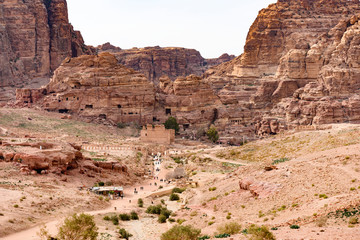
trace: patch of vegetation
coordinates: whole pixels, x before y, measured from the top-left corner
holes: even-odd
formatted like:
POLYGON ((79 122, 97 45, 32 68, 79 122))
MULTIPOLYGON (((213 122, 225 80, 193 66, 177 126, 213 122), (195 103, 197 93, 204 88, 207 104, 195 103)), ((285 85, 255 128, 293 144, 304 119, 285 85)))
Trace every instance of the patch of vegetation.
POLYGON ((179 193, 180 194, 186 190, 186 188, 174 188, 172 191, 172 193, 179 193))
POLYGON ((138 214, 134 211, 133 210, 130 214, 131 221, 132 220, 138 220, 139 218, 138 214))
POLYGON ((217 228, 217 233, 220 234, 227 234, 231 235, 239 233, 241 230, 241 225, 235 222, 231 222, 222 225, 217 228))
POLYGON ((127 127, 127 124, 125 123, 119 122, 118 124, 117 122, 117 127, 121 129, 123 129, 127 127))
POLYGON ((224 233, 225 234, 220 234, 213 236, 216 238, 226 238, 230 237, 230 234, 224 233))
POLYGON ((351 208, 347 208, 339 210, 338 210, 335 212, 330 212, 328 215, 328 217, 343 218, 348 218, 353 216, 360 215, 360 204, 359 206, 351 208))
POLYGON ((156 214, 159 215, 158 220, 161 224, 162 223, 166 222, 166 218, 167 220, 170 216, 172 212, 165 207, 164 207, 160 205, 152 205, 147 208, 146 213, 152 214, 156 214))
POLYGON ((293 229, 299 229, 301 227, 297 225, 291 225, 290 228, 293 229))
POLYGON ((83 214, 78 214, 80 215, 75 214, 70 217, 66 218, 62 226, 60 226, 59 231, 57 238, 66 240, 67 239, 73 239, 92 240, 96 240, 98 235, 98 229, 96 226, 93 216, 85 214, 81 213, 83 214))
POLYGON ((128 240, 129 238, 133 236, 133 235, 128 232, 123 228, 121 228, 120 230, 119 228, 119 233, 121 238, 128 240))
POLYGON ((138 207, 141 207, 142 208, 144 203, 142 198, 139 198, 137 204, 138 202, 138 207))
POLYGON ((181 199, 180 198, 178 194, 174 193, 172 193, 169 198, 171 202, 172 201, 176 201, 181 199))
POLYGON ((276 239, 272 233, 270 232, 266 226, 262 226, 260 227, 254 224, 250 226, 248 230, 248 233, 252 235, 250 239, 251 240, 274 240, 276 239))
POLYGON ((210 190, 208 191, 214 191, 218 188, 214 187, 212 187, 208 189, 210 190))
POLYGON ((178 133, 180 129, 179 124, 177 122, 176 118, 172 117, 169 117, 164 124, 166 129, 174 129, 176 134, 178 134, 178 133))
POLYGON ((130 221, 131 217, 129 214, 123 213, 124 214, 120 214, 119 217, 121 221, 130 221))
POLYGON ((115 215, 114 215, 110 217, 110 219, 114 225, 119 225, 119 218, 115 215))
POLYGON ((209 140, 210 140, 214 143, 218 141, 219 137, 218 131, 216 130, 215 126, 211 126, 206 133, 207 137, 208 135, 209 140))
POLYGON ((166 232, 162 234, 161 239, 162 240, 197 240, 202 230, 194 228, 193 227, 189 225, 185 226, 181 225, 176 225, 166 232))
POLYGON ((173 159, 175 163, 179 164, 183 164, 183 162, 180 157, 172 157, 174 156, 170 157, 173 159))
POLYGON ((288 158, 282 158, 274 160, 273 159, 272 165, 274 165, 288 161, 290 161, 290 159, 288 158))
POLYGON ((107 160, 103 158, 90 158, 94 161, 102 162, 106 162, 107 160))
POLYGON ((198 240, 203 240, 210 239, 210 236, 206 235, 203 236, 199 237, 198 236, 198 240))

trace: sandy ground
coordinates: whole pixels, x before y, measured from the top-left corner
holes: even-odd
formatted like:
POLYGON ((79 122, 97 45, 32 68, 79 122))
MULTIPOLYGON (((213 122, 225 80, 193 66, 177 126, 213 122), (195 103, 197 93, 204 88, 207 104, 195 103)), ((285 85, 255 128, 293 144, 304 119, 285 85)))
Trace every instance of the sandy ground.
MULTIPOLYGON (((131 239, 139 240, 146 239, 159 239, 161 234, 176 224, 168 222, 161 224, 157 222, 157 217, 145 213, 146 207, 152 204, 159 204, 161 199, 175 214, 173 218, 201 229, 203 234, 214 236, 219 226, 234 221, 240 224, 244 230, 251 224, 264 225, 278 230, 271 230, 277 239, 360 239, 360 224, 350 224, 348 217, 337 218, 331 213, 360 207, 360 129, 358 125, 338 124, 327 130, 290 133, 282 134, 246 144, 240 147, 214 147, 207 144, 181 141, 172 147, 173 154, 162 163, 159 180, 148 179, 136 184, 130 184, 125 187, 125 198, 107 203, 87 194, 78 194, 77 188, 69 188, 67 183, 39 177, 34 178, 30 176, 22 179, 15 175, 12 164, 1 164, 0 194, 4 196, 0 201, 0 213, 4 212, 5 216, 0 216, 0 225, 6 226, 19 225, 29 229, 0 239, 38 239, 36 235, 42 222, 46 223, 47 228, 54 234, 63 217, 74 212, 84 212, 94 215, 101 233, 110 233, 116 239, 117 227, 101 219, 107 214, 122 213, 134 210, 139 213, 140 220, 120 223, 119 227, 124 228, 134 235, 131 239), (189 177, 188 182, 197 183, 198 187, 190 187, 185 180, 180 180, 169 186, 159 181, 169 172, 182 164, 175 162, 179 159, 185 163, 184 167, 189 177), (170 202, 168 196, 157 198, 146 197, 158 190, 159 185, 163 185, 165 190, 174 186, 187 187, 186 191, 182 193, 180 202, 170 202), (257 196, 247 190, 240 189, 239 182, 245 179, 251 179, 256 187, 257 196), (137 198, 144 198, 145 208, 138 208, 137 198), (64 196, 56 196, 56 192, 63 191, 68 188, 64 196), (274 170, 266 172, 265 167, 276 166, 274 170), (290 225, 298 225, 301 229, 290 229, 290 225), (138 189, 145 188, 134 195, 134 188, 138 189), (13 208, 16 203, 20 208, 13 208), (187 207, 182 208, 183 201, 187 207), (55 202, 49 201, 51 196, 55 202), (76 202, 78 206, 71 206, 76 202)), ((132 144, 143 147, 128 129, 126 133, 116 129, 86 125, 68 120, 60 121, 56 114, 37 117, 37 113, 30 111, 14 116, 12 110, 0 111, 7 120, 0 118, 1 135, 11 133, 14 138, 22 136, 30 131, 36 138, 45 137, 48 130, 61 141, 75 140, 79 142, 86 141, 92 144, 125 144, 129 138, 132 144), (35 128, 45 117, 51 117, 47 124, 45 131, 35 128), (30 115, 33 120, 30 125, 22 124, 30 115), (56 126, 62 135, 51 132, 56 126)), ((89 151, 85 154, 104 157, 108 153, 112 159, 121 158, 125 162, 134 161, 135 152, 132 157, 126 158, 129 153, 113 152, 93 152, 89 151)), ((140 160, 134 164, 134 169, 154 168, 145 161, 140 160)), ((250 236, 237 234, 232 239, 246 239, 250 236)), ((70 178, 78 183, 83 184, 82 179, 70 178)), ((11 227, 10 232, 16 229, 11 227)), ((354 216, 360 218, 358 213, 354 216)))

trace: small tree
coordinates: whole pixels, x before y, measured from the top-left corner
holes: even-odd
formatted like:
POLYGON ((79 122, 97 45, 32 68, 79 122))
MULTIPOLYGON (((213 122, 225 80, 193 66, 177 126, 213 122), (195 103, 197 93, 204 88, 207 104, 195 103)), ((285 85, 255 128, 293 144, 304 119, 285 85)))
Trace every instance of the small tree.
POLYGON ((218 132, 214 126, 211 126, 206 133, 208 137, 211 141, 215 143, 219 138, 219 136, 218 132))
POLYGON ((161 240, 196 240, 199 236, 202 230, 194 228, 193 227, 189 225, 185 226, 181 225, 176 225, 166 232, 161 236, 161 240))
POLYGON ((144 203, 142 198, 139 198, 138 201, 138 207, 141 207, 142 208, 144 203))
POLYGON ((119 228, 119 233, 121 238, 123 238, 127 240, 132 236, 134 236, 128 232, 123 228, 121 228, 120 230, 119 228))
POLYGON ((171 200, 169 201, 176 201, 180 199, 179 195, 175 193, 173 193, 171 194, 169 199, 171 200))
POLYGON ((174 129, 176 134, 179 132, 180 128, 179 129, 179 124, 177 122, 176 118, 172 117, 169 117, 167 121, 164 124, 166 129, 174 129))
POLYGON ((59 232, 57 238, 60 240, 96 240, 98 235, 98 229, 94 221, 94 217, 83 213, 79 215, 75 214, 65 219, 63 225, 59 228, 59 232))

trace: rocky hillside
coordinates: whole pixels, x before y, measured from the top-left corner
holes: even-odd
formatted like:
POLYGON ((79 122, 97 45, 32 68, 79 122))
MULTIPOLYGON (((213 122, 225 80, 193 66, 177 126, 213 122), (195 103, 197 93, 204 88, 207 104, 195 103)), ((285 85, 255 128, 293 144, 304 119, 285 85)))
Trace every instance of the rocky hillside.
MULTIPOLYGON (((141 70, 149 79, 159 76, 159 86, 151 87, 146 104, 142 105, 137 97, 143 88, 128 90, 128 85, 119 84, 117 88, 121 92, 126 91, 128 106, 136 106, 137 110, 147 106, 147 117, 119 118, 119 111, 113 121, 132 121, 163 122, 170 115, 175 116, 182 125, 182 132, 194 138, 200 130, 214 124, 221 133, 222 141, 232 141, 237 139, 252 138, 256 135, 275 134, 281 130, 303 125, 320 124, 338 122, 357 121, 358 103, 358 67, 357 52, 359 23, 356 15, 360 13, 359 1, 335 0, 330 1, 280 0, 261 11, 250 29, 243 54, 237 58, 210 69, 201 77, 190 76, 179 78, 172 82, 171 76, 186 74, 186 68, 193 65, 192 72, 205 64, 200 56, 195 50, 151 48, 144 49, 120 50, 111 46, 104 46, 116 55, 119 62, 141 70), (184 58, 170 58, 165 54, 170 51, 177 52, 184 58), (162 74, 170 76, 160 78, 162 74)), ((106 89, 113 84, 112 79, 117 73, 110 72, 100 75, 92 72, 95 66, 102 69, 101 59, 95 61, 83 58, 72 59, 64 63, 62 68, 42 94, 48 95, 45 99, 53 98, 52 103, 40 101, 45 109, 61 111, 70 109, 72 105, 63 105, 63 99, 55 99, 58 93, 64 96, 75 91, 78 86, 86 90, 71 98, 82 98, 84 93, 86 100, 89 96, 88 91, 95 91, 92 82, 105 83, 106 89), (81 71, 76 67, 72 69, 72 61, 77 62, 83 61, 81 71), (59 74, 66 68, 72 79, 70 85, 66 74, 59 74), (75 79, 83 79, 81 84, 76 83, 75 79)), ((123 106, 123 102, 114 104, 119 97, 102 88, 91 101, 90 105, 105 103, 113 108, 118 104, 123 106)), ((33 91, 18 91, 17 104, 22 105, 30 105, 39 94, 39 90, 33 91)), ((115 112, 106 107, 98 111, 90 110, 90 115, 96 118, 110 115, 115 112)), ((88 111, 79 106, 71 111, 77 114, 88 111)), ((120 74, 132 78, 133 73, 127 70, 120 74)), ((132 109, 132 115, 141 111, 132 109)), ((109 55, 106 59, 114 59, 109 55)))
POLYGON ((236 57, 233 55, 224 54, 218 58, 212 59, 204 59, 198 50, 175 47, 170 47, 162 48, 158 46, 154 47, 138 48, 134 48, 126 50, 114 46, 109 43, 107 43, 97 47, 98 52, 110 52, 115 55, 119 62, 127 67, 134 69, 141 72, 154 83, 158 84, 161 77, 167 76, 173 81, 178 77, 185 77, 192 74, 200 76, 209 68, 231 60, 236 57))
MULTIPOLYGON (((65 58, 70 56, 75 57, 84 54, 89 54, 93 51, 85 45, 80 32, 74 31, 68 19, 67 5, 66 0, 36 0, 30 1, 15 0, 0 2, 0 72, 0 87, 22 86, 30 83, 32 79, 39 78, 48 78, 51 72, 55 70, 65 58)), ((2 96, 0 100, 6 100, 2 96)))

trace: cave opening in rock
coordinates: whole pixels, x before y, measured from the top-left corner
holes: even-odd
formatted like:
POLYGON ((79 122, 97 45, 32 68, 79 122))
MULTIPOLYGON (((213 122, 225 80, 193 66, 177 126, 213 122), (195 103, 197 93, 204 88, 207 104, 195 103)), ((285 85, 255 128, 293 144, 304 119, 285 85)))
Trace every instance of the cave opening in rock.
POLYGON ((170 108, 166 108, 165 111, 166 115, 171 115, 171 109, 170 108))
POLYGON ((86 105, 85 108, 88 109, 92 109, 93 107, 93 105, 86 105))
POLYGON ((68 113, 69 111, 69 109, 59 109, 58 112, 61 113, 68 113))

